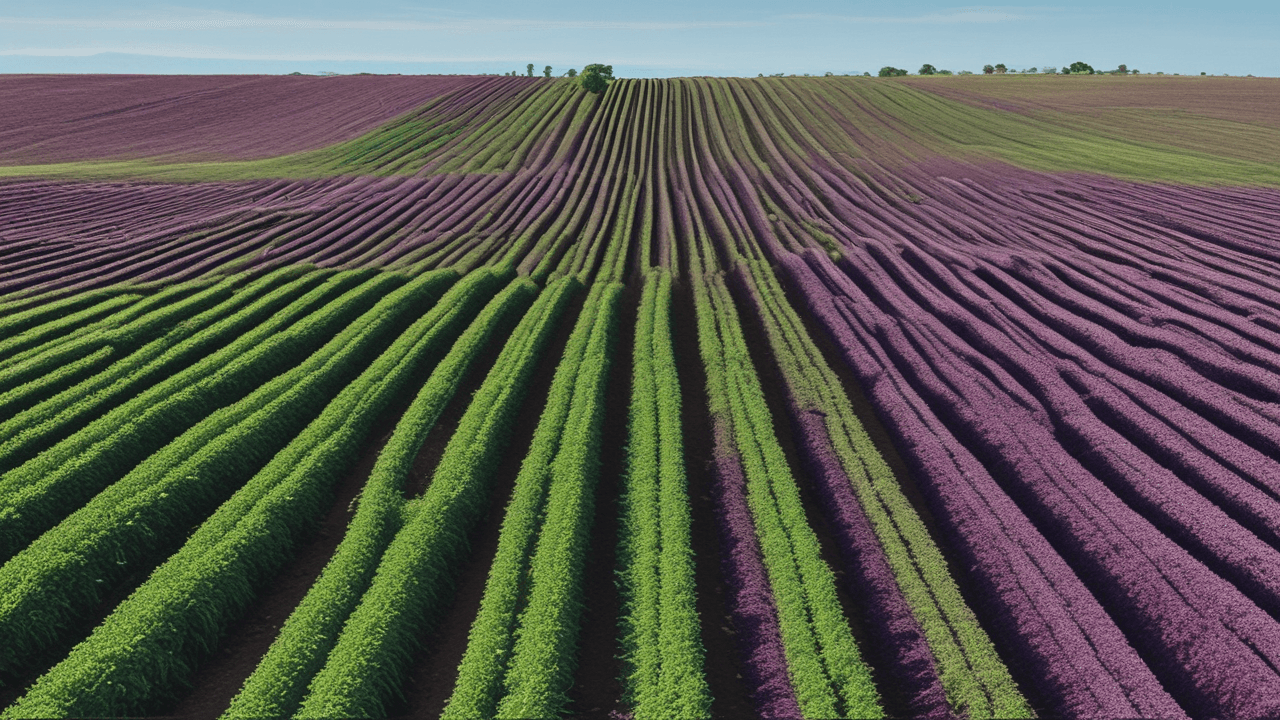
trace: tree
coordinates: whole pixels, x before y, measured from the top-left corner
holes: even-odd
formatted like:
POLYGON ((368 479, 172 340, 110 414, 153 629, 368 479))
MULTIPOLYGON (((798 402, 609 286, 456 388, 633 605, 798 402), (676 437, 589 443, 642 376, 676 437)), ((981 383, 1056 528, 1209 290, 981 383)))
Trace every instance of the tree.
POLYGON ((543 73, 544 77, 549 78, 552 76, 552 66, 549 65, 544 67, 543 73))
POLYGON ((534 64, 530 62, 527 66, 527 77, 534 77, 534 64))
POLYGON ((584 89, 590 92, 597 93, 604 92, 610 82, 614 79, 611 65, 591 64, 583 68, 579 81, 584 89))
POLYGON ((1044 68, 1043 72, 1050 75, 1057 74, 1058 68, 1049 66, 1044 68))
POLYGON ((1128 69, 1126 64, 1120 64, 1117 69, 1119 74, 1123 75, 1128 73, 1128 69))
POLYGON ((572 68, 571 68, 567 71, 566 75, 570 78, 572 78, 576 77, 577 73, 576 69, 572 68))
POLYGON ((1007 67, 1002 63, 995 66, 994 70, 996 74, 1005 74, 1007 71, 1007 67))
POLYGON ((918 73, 920 75, 933 75, 937 73, 936 69, 933 65, 925 63, 920 69, 918 73))
POLYGON ((908 71, 890 66, 885 66, 880 69, 879 73, 879 77, 885 77, 904 76, 908 74, 908 71))
POLYGON ((983 70, 983 74, 993 74, 995 71, 995 67, 989 64, 988 65, 984 65, 983 70))
POLYGON ((1067 71, 1071 74, 1095 74, 1096 71, 1089 65, 1080 60, 1071 64, 1067 71))
POLYGON ((1024 72, 1033 74, 1038 73, 1038 69, 1037 67, 1033 67, 1028 70, 1024 71, 1024 72))

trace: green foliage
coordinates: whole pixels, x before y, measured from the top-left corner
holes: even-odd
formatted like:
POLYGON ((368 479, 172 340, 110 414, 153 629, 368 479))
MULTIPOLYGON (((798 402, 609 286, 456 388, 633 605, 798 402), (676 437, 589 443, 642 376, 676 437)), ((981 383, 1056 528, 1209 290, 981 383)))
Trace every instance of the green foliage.
POLYGON ((552 75, 552 66, 548 65, 543 68, 543 76, 546 78, 550 78, 552 75))
POLYGON ((606 387, 616 332, 621 283, 614 283, 603 288, 591 325, 591 333, 576 374, 568 417, 564 420, 559 446, 552 462, 543 523, 529 568, 530 580, 527 603, 521 613, 505 681, 507 694, 498 705, 497 718, 556 717, 565 711, 575 668, 579 617, 584 606, 581 586, 594 510, 594 489, 599 470, 606 387))
POLYGON ((267 653, 225 713, 226 718, 288 717, 297 711, 310 681, 323 665, 348 617, 368 588, 379 560, 401 525, 403 505, 402 489, 423 442, 478 356, 496 337, 500 337, 537 295, 537 286, 527 279, 517 279, 489 303, 434 370, 396 426, 392 436, 381 452, 358 501, 356 513, 344 538, 322 573, 297 608, 293 611, 267 653))
POLYGON ((534 64, 530 62, 527 66, 527 77, 534 77, 534 64))
POLYGON ((72 296, 59 304, 59 308, 44 313, 40 305, 24 313, 17 313, 0 324, 0 332, 3 338, 0 342, 0 378, 4 375, 6 369, 50 347, 67 341, 99 327, 96 322, 143 299, 142 295, 121 293, 118 289, 110 292, 87 293, 83 296, 72 296))
POLYGON ((626 691, 636 719, 708 718, 711 700, 705 678, 692 558, 689 497, 684 470, 680 417, 680 388, 671 340, 670 317, 671 276, 666 271, 654 269, 647 276, 636 327, 626 485, 622 501, 623 517, 619 546, 620 582, 626 608, 620 627, 627 666, 626 691))
POLYGON ((351 615, 326 663, 312 682, 299 713, 307 717, 364 717, 385 715, 385 701, 396 693, 415 649, 448 598, 457 564, 465 551, 467 534, 488 506, 493 467, 504 450, 532 374, 572 294, 582 286, 573 276, 565 276, 547 286, 512 334, 457 427, 423 496, 406 509, 406 521, 383 555, 371 585, 351 615))
POLYGON ((571 68, 567 71, 566 75, 570 78, 574 78, 578 74, 576 69, 572 68, 571 68))
MULTIPOLYGON (((21 385, 0 394, 0 417, 16 414, 68 388, 85 376, 86 372, 102 366, 98 361, 83 362, 85 357, 75 358, 75 353, 85 353, 91 357, 114 358, 126 357, 154 339, 158 345, 172 344, 212 321, 215 317, 208 311, 230 297, 245 278, 232 277, 185 298, 179 298, 191 288, 178 287, 176 293, 164 293, 166 302, 151 304, 154 310, 119 328, 94 334, 80 342, 65 345, 53 358, 73 358, 70 363, 34 360, 18 366, 39 374, 21 385)), ((19 372, 17 366, 10 371, 19 372)))
POLYGON ((995 65, 994 70, 995 74, 1005 74, 1007 71, 1007 67, 1003 63, 995 65))
MULTIPOLYGON (((85 326, 67 336, 50 340, 14 357, 0 369, 0 393, 9 391, 53 373, 67 364, 96 355, 97 361, 81 365, 76 373, 62 372, 58 374, 54 392, 108 364, 110 358, 122 352, 129 352, 167 330, 169 326, 211 306, 232 293, 232 287, 225 283, 212 287, 215 281, 203 280, 176 284, 155 294, 124 305, 118 311, 91 325, 85 326)), ((49 382, 40 386, 49 391, 49 382)))
POLYGON ((1095 71, 1093 67, 1082 61, 1078 61, 1073 63, 1068 67, 1066 72, 1070 74, 1095 74, 1095 71))
MULTIPOLYGON (((894 126, 934 152, 959 158, 993 158, 1035 170, 1101 173, 1135 181, 1184 183, 1195 185, 1280 185, 1280 172, 1273 163, 1213 154, 1209 149, 1177 146, 1154 140, 1145 125, 1123 134, 1109 128, 1044 120, 1039 117, 981 107, 929 92, 924 84, 892 83, 852 84, 847 91, 864 104, 893 119, 894 126)), ((862 112, 855 105, 840 103, 841 110, 855 115, 862 112)), ((1219 134, 1206 131, 1206 138, 1219 134)), ((883 122, 868 117, 867 122, 883 122)))
POLYGON ((445 713, 446 718, 523 717, 556 717, 563 711, 574 668, 578 620, 582 605, 580 588, 594 505, 592 498, 599 464, 604 395, 616 326, 621 284, 601 282, 592 289, 559 364, 529 452, 524 459, 502 527, 497 557, 492 565, 479 615, 472 627, 467 653, 459 670, 458 681, 445 713))
POLYGON ((932 75, 937 74, 937 69, 932 65, 927 63, 922 66, 918 72, 919 75, 932 75))
POLYGON ((577 80, 585 91, 601 94, 614 79, 611 65, 589 64, 583 70, 577 80))
POLYGON ((983 73, 989 75, 995 73, 995 66, 988 64, 983 66, 983 73))
MULTIPOLYGON (((151 568, 157 554, 213 510, 301 432, 330 399, 377 356, 390 340, 411 322, 417 303, 430 302, 457 276, 453 270, 428 274, 380 298, 378 303, 300 365, 266 383, 235 404, 212 412, 163 450, 151 456, 0 569, 0 632, 15 642, 5 648, 3 667, 22 659, 21 649, 31 650, 91 608, 123 573, 151 568)), ((127 698, 102 698, 107 705, 88 705, 74 714, 109 715, 131 706, 116 706, 117 702, 139 702, 147 695, 135 687, 127 698)), ((51 671, 50 687, 65 687, 78 663, 74 652, 60 670, 51 671)), ((276 459, 270 467, 294 469, 304 457, 276 459)), ((138 682, 163 684, 168 671, 141 676, 138 682)), ((72 697, 58 689, 47 697, 72 697)), ((314 437, 326 437, 323 429, 310 431, 314 437)), ((249 490, 243 488, 236 494, 242 501, 249 490)), ((128 664, 119 657, 111 663, 128 664)))
POLYGON ((909 74, 905 69, 901 69, 890 66, 885 66, 880 69, 878 75, 880 77, 890 77, 905 76, 909 74))
MULTIPOLYGON (((331 486, 350 466, 373 423, 423 366, 433 365, 501 280, 486 269, 470 281, 459 283, 425 315, 418 308, 432 304, 453 270, 424 275, 385 297, 352 327, 357 329, 350 341, 330 344, 334 352, 315 368, 310 361, 273 382, 288 389, 157 482, 138 489, 133 525, 161 526, 160 513, 178 514, 170 523, 185 528, 199 503, 200 484, 239 489, 184 545, 63 661, 43 676, 5 714, 26 717, 53 714, 108 716, 145 712, 188 678, 200 656, 212 650, 226 624, 248 605, 260 585, 288 558, 290 549, 319 516, 331 486), (246 483, 232 475, 271 460, 246 483)), ((113 555, 128 554, 122 545, 113 555)))
MULTIPOLYGON (((219 417, 230 423, 239 418, 213 412, 238 400, 317 350, 346 324, 371 307, 383 292, 403 283, 402 278, 370 271, 340 275, 298 301, 290 310, 309 312, 318 300, 363 278, 368 282, 281 333, 275 320, 188 369, 128 401, 4 476, 0 484, 0 556, 7 558, 63 518, 69 508, 79 507, 189 428, 219 417)), ((298 320, 298 315, 286 312, 283 317, 298 320)))
MULTIPOLYGON (((21 412, 0 423, 0 469, 0 473, 13 469, 79 429, 108 408, 137 394, 168 375, 181 370, 270 316, 330 273, 313 271, 304 266, 291 266, 271 273, 245 287, 225 302, 178 325, 167 333, 100 372, 21 412)), ((55 374, 72 368, 75 364, 58 369, 55 374)))

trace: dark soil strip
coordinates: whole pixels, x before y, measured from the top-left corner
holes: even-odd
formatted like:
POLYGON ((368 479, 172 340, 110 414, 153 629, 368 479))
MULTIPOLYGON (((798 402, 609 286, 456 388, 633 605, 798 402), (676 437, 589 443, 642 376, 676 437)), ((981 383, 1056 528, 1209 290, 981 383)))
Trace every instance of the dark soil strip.
POLYGON ((681 417, 685 462, 692 516, 691 537, 694 555, 696 588, 707 683, 712 697, 711 714, 717 718, 750 718, 758 715, 743 677, 742 661, 734 637, 733 623, 726 592, 727 582, 723 572, 716 506, 712 495, 715 482, 713 471, 714 457, 713 438, 706 387, 706 377, 698 347, 696 318, 692 290, 685 280, 673 283, 672 332, 682 398, 681 417))
MULTIPOLYGON (((466 650, 470 628, 478 612, 492 560, 496 553, 502 523, 520 466, 527 452, 550 390, 551 384, 576 320, 586 299, 587 290, 580 290, 560 319, 560 325, 537 365, 523 403, 513 425, 513 435, 506 445, 505 454, 496 470, 489 509, 469 538, 471 551, 458 576, 452 603, 441 614, 438 624, 414 659, 403 687, 404 700, 388 706, 388 716, 402 718, 439 718, 453 690, 458 667, 466 650)), ((415 463, 415 476, 420 468, 434 470, 447 439, 436 449, 430 446, 430 438, 415 463)), ((471 392, 458 392, 458 398, 470 403, 471 392)))
POLYGON ((792 475, 796 480, 807 521, 818 539, 821 557, 833 571, 837 597, 865 662, 870 666, 872 676, 888 714, 892 717, 904 717, 911 714, 905 696, 893 677, 882 669, 884 659, 871 644, 865 627, 876 619, 868 616, 866 605, 851 598, 839 550, 840 543, 824 512, 822 503, 797 448, 793 429, 790 424, 785 379, 770 346, 763 324, 752 308, 750 299, 742 296, 742 288, 737 282, 728 282, 729 287, 739 312, 745 343, 758 376, 773 423, 774 433, 783 451, 792 475))
MULTIPOLYGON (((808 312, 804 303, 789 301, 826 363, 837 375, 856 416, 896 478, 900 488, 925 526, 947 565, 948 572, 955 582, 965 603, 973 610, 981 626, 994 641, 1005 631, 1007 620, 987 604, 952 547, 946 541, 950 534, 944 533, 907 464, 896 449, 893 438, 878 416, 875 408, 865 394, 858 379, 846 365, 842 355, 827 332, 808 312)), ((1008 648, 999 642, 994 643, 997 653, 1008 668, 1018 687, 1037 712, 1042 714, 1048 706, 1047 699, 1034 692, 1040 680, 1029 673, 1032 669, 1009 654, 1008 648)), ((789 294, 796 292, 789 284, 784 274, 779 273, 779 281, 783 283, 789 294)))
POLYGON ((316 581, 344 536, 353 514, 352 506, 365 484, 381 450, 391 436, 400 417, 408 407, 409 397, 383 414, 376 424, 356 463, 337 483, 333 502, 321 522, 317 532, 297 548, 295 556, 278 572, 272 585, 264 589, 240 619, 230 626, 214 653, 203 662, 194 679, 194 687, 173 707, 163 714, 198 720, 206 718, 214 720, 225 711, 275 639, 279 629, 316 581))
POLYGON ((601 449, 602 461, 595 497, 595 510, 582 590, 584 608, 580 626, 577 664, 568 710, 578 716, 598 717, 628 710, 622 701, 623 693, 620 630, 621 599, 616 580, 619 533, 619 499, 624 482, 634 340, 641 286, 633 279, 620 297, 620 314, 607 384, 601 449))

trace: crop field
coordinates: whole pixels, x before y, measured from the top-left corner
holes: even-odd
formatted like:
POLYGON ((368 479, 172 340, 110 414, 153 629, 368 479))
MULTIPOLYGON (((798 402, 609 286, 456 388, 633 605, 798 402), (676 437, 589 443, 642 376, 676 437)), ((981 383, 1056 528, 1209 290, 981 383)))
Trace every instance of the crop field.
POLYGON ((1280 706, 1280 80, 1188 77, 714 78, 615 81, 599 95, 568 79, 448 76, 286 77, 0 76, 0 568, 0 718, 91 717, 799 718, 1278 717, 1280 706))

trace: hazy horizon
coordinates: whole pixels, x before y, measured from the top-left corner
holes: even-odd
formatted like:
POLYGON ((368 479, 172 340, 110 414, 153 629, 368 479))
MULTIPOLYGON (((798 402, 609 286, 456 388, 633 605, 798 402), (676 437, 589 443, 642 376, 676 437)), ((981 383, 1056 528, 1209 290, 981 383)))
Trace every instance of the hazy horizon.
POLYGON ((887 64, 915 72, 925 62, 941 69, 979 71, 984 64, 1004 63, 1012 69, 1059 67, 1081 59, 1102 71, 1122 63, 1145 72, 1280 76, 1280 10, 1260 2, 1191 3, 1184 0, 1132 3, 1123 8, 1096 0, 1086 0, 1071 6, 966 6, 929 0, 895 11, 869 3, 807 0, 779 7, 758 1, 686 3, 658 0, 639 7, 599 7, 579 0, 539 5, 494 1, 477 12, 435 7, 413 7, 390 0, 368 0, 355 12, 347 2, 274 0, 137 5, 114 9, 81 0, 15 1, 0 13, 0 73, 92 72, 205 73, 504 73, 534 64, 537 75, 549 64, 556 75, 591 62, 611 63, 619 76, 803 74, 875 72, 887 64))

